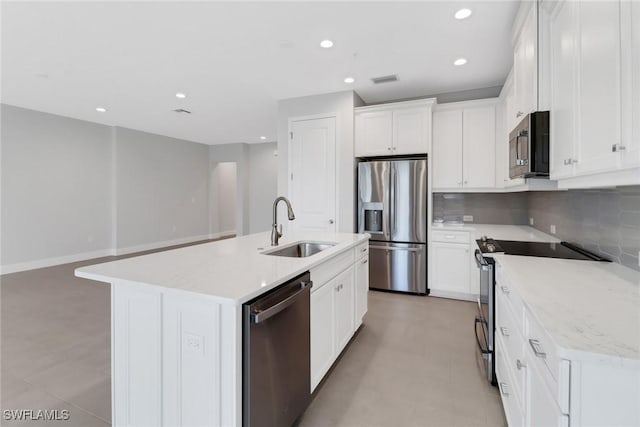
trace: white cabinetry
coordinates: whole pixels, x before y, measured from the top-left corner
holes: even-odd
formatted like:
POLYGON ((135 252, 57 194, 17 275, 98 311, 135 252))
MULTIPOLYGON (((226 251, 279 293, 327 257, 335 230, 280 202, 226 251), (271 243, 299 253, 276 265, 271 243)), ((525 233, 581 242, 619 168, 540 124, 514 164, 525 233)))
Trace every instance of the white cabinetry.
POLYGON ((369 253, 368 241, 366 243, 356 248, 355 283, 355 327, 357 328, 362 324, 363 318, 367 311, 368 305, 369 279, 369 262, 368 251, 369 253))
POLYGON ((457 231, 433 230, 431 240, 432 262, 430 266, 432 270, 430 288, 430 295, 434 296, 474 301, 479 292, 478 274, 476 274, 470 243, 470 234, 466 231, 457 231))
POLYGON ((365 107, 355 108, 355 157, 365 157, 399 155, 416 154, 424 154, 429 152, 431 132, 431 110, 435 99, 395 103, 365 107))
POLYGON ((495 184, 496 188, 509 188, 517 186, 523 186, 525 183, 525 179, 519 178, 511 179, 509 175, 509 133, 516 125, 516 112, 513 79, 513 71, 507 77, 499 98, 500 102, 497 109, 496 132, 496 150, 495 184))
POLYGON ((584 187, 610 185, 630 185, 640 183, 640 172, 628 170, 640 166, 640 152, 637 141, 637 120, 638 90, 638 41, 633 39, 637 24, 638 6, 635 2, 613 1, 560 1, 545 7, 543 18, 548 21, 549 33, 550 106, 551 116, 550 140, 551 147, 551 178, 560 180, 559 187, 584 187))
POLYGON ((362 271, 362 266, 368 269, 368 241, 314 268, 310 271, 313 284, 310 305, 311 310, 310 325, 311 346, 310 351, 311 383, 311 392, 315 389, 347 344, 362 321, 367 308, 366 301, 369 286, 368 279, 368 271, 362 271))
POLYGON ((490 189, 495 187, 495 173, 496 110, 497 99, 456 103, 439 106, 433 115, 433 184, 434 190, 452 189, 490 189))
POLYGON ((511 281, 497 259, 496 266, 496 315, 495 342, 496 374, 507 421, 510 426, 547 426, 562 427, 588 425, 638 425, 640 421, 640 408, 637 403, 640 398, 639 382, 640 378, 637 361, 624 361, 619 357, 588 353, 581 350, 569 351, 557 345, 547 329, 543 326, 520 293, 517 284, 511 281))
POLYGON ((516 35, 514 45, 513 78, 514 90, 513 109, 510 113, 509 120, 509 129, 513 129, 526 114, 538 110, 538 49, 537 36, 538 32, 537 19, 537 8, 535 2, 523 2, 521 11, 516 26, 519 30, 516 35))

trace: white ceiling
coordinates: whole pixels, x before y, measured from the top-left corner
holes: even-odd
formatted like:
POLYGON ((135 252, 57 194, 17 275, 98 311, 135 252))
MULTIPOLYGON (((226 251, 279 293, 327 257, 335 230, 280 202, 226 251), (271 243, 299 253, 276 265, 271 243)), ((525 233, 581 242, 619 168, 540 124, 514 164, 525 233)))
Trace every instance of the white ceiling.
POLYGON ((259 141, 262 134, 272 141, 276 139, 277 100, 287 98, 353 89, 368 103, 502 85, 512 63, 510 33, 519 1, 350 2, 135 2, 2 2, 2 102, 14 105, 100 123, 122 126, 209 144, 259 141), (374 86, 369 78, 397 73, 399 82, 374 86), (458 22, 452 15, 462 6, 473 9, 471 18, 458 22), (322 49, 318 43, 327 37, 335 42, 333 49, 322 49), (458 56, 468 58, 468 64, 459 68, 451 65, 458 56), (177 107, 193 111, 191 115, 173 113, 177 107), (177 90, 189 94, 186 100, 174 98, 177 90), (342 80, 348 75, 356 78, 355 84, 347 85, 342 80), (107 107, 108 113, 95 112, 97 106, 107 107))

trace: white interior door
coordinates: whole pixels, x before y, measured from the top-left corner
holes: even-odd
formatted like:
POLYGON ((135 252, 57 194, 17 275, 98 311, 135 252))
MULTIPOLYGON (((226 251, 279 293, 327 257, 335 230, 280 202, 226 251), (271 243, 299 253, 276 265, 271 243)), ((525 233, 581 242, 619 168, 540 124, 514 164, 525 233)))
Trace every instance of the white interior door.
POLYGON ((289 177, 290 181, 290 197, 296 217, 294 221, 289 223, 292 229, 299 230, 336 231, 336 158, 335 154, 336 136, 335 117, 319 119, 292 121, 291 128, 289 177))

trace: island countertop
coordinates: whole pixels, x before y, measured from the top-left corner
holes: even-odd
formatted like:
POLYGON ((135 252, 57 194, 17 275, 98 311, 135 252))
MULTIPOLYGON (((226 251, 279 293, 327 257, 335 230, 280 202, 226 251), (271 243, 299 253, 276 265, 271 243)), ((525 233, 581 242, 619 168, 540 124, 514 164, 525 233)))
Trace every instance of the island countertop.
POLYGON ((267 291, 349 249, 369 239, 369 234, 313 232, 288 232, 280 240, 280 247, 301 241, 309 241, 327 243, 335 243, 335 246, 308 257, 300 258, 267 255, 262 252, 270 251, 270 231, 224 240, 206 243, 115 261, 78 268, 75 272, 76 276, 103 282, 128 282, 200 294, 213 299, 220 303, 239 305, 267 291))

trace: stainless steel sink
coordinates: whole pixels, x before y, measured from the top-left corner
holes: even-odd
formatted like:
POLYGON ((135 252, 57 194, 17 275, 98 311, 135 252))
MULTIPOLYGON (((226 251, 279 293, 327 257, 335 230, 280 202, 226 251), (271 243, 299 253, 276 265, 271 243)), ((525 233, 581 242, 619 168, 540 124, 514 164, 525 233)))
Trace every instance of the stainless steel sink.
POLYGON ((262 254, 268 255, 290 257, 295 257, 299 258, 306 257, 313 255, 336 245, 335 243, 304 242, 299 242, 294 244, 293 244, 265 252, 262 254))

